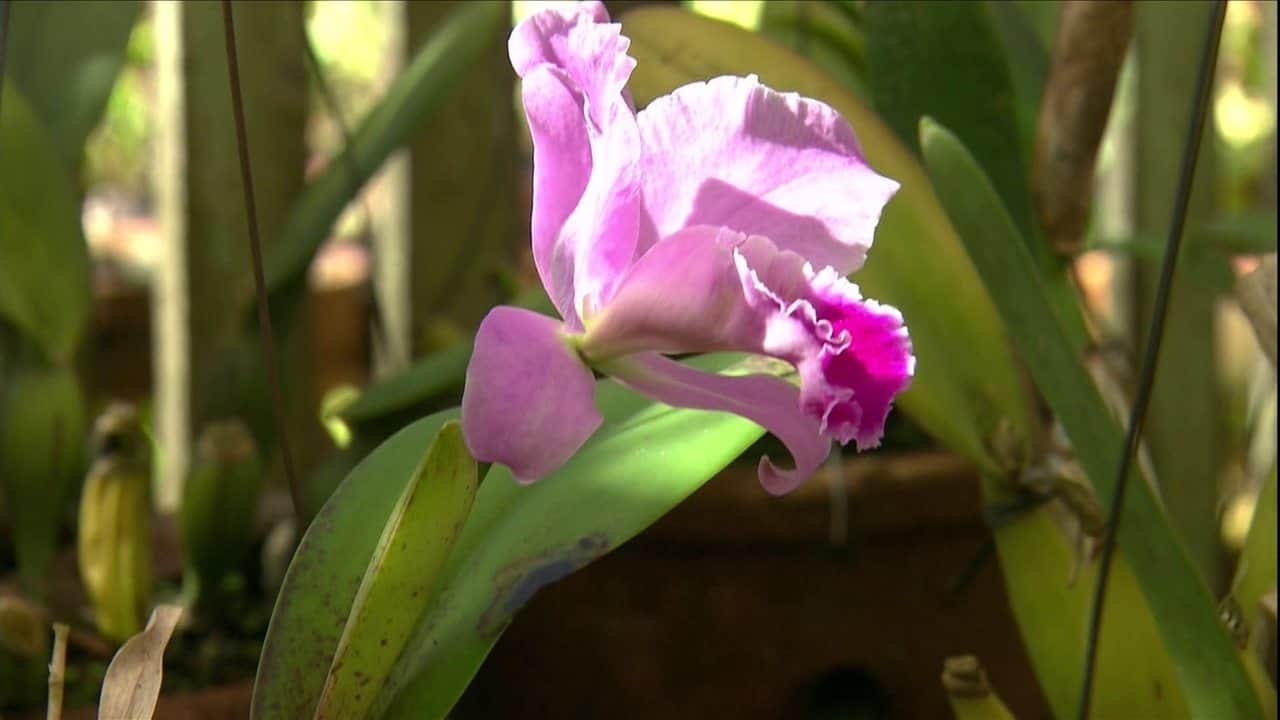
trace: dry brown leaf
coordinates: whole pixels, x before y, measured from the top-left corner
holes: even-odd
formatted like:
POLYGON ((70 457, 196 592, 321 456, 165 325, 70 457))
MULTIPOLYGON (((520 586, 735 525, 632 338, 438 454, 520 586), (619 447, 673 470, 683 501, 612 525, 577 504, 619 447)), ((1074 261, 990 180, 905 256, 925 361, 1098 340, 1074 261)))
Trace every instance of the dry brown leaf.
POLYGON ((182 614, 182 607, 175 605, 160 605, 154 609, 145 629, 125 642, 109 665, 103 682, 98 713, 99 720, 144 720, 152 717, 159 695, 163 672, 163 657, 165 649, 182 614))

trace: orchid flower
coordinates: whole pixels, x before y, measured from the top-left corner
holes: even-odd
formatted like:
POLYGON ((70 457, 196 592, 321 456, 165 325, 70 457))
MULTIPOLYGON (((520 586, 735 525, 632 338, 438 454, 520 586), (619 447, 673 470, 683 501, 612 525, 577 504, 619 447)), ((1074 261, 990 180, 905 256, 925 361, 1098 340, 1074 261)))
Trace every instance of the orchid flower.
POLYGON ((563 322, 525 310, 498 306, 480 323, 461 405, 464 438, 476 459, 507 465, 518 482, 532 482, 556 470, 582 446, 603 421, 595 405, 593 367, 650 398, 677 407, 731 412, 755 422, 782 440, 795 460, 791 470, 762 457, 758 475, 766 491, 779 495, 797 487, 825 461, 833 439, 861 450, 878 446, 894 397, 909 385, 916 361, 899 311, 864 297, 845 277, 863 264, 882 210, 899 185, 868 168, 852 129, 835 110, 821 102, 768 89, 754 77, 723 77, 684 86, 635 113, 625 87, 636 61, 626 54, 630 43, 599 2, 584 2, 572 8, 546 10, 518 24, 508 43, 535 149, 531 247, 538 273, 563 322), (733 350, 779 359, 795 366, 800 387, 770 375, 722 376, 690 369, 665 355, 733 350))

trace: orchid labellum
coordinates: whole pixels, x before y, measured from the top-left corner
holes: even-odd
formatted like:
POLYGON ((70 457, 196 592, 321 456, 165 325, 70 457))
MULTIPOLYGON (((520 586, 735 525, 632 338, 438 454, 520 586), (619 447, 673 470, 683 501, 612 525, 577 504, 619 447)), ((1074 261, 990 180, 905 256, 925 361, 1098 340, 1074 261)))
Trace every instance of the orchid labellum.
POLYGON ((532 482, 556 470, 580 448, 603 421, 594 403, 594 367, 642 394, 672 406, 731 412, 759 424, 784 442, 795 460, 791 470, 761 458, 759 476, 769 493, 787 493, 808 478, 826 458, 832 439, 864 449, 877 446, 895 396, 909 385, 915 367, 911 344, 899 311, 863 297, 846 276, 864 264, 882 209, 898 186, 867 167, 851 127, 825 103, 765 88, 755 77, 728 77, 687 85, 635 112, 625 88, 635 62, 627 53, 629 42, 598 2, 585 2, 569 10, 546 10, 520 23, 508 43, 534 146, 532 249, 539 275, 563 321, 512 307, 495 307, 479 327, 462 402, 463 435, 476 459, 508 465, 518 482, 532 482), (689 369, 665 355, 716 351, 747 352, 783 360, 797 369, 799 387, 771 375, 720 376, 689 369))

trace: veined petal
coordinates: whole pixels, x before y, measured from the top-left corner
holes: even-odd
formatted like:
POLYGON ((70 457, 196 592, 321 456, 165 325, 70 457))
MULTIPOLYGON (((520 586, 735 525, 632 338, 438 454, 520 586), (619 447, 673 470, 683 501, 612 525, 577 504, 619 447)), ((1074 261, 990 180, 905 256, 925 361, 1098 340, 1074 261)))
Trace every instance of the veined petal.
POLYGON ((565 463, 603 422, 594 402, 595 381, 592 374, 569 344, 559 323, 545 316, 513 307, 496 307, 484 318, 477 332, 473 356, 468 367, 462 401, 462 433, 472 455, 479 460, 507 465, 518 482, 527 483, 545 476, 565 463))
POLYGON ((588 317, 582 349, 590 360, 603 359, 649 350, 668 353, 732 350, 760 351, 756 346, 764 333, 769 311, 760 312, 746 303, 742 283, 735 270, 734 259, 735 248, 746 240, 744 235, 723 228, 698 226, 681 230, 654 247, 627 270, 607 304, 596 314, 588 317))
POLYGON ((531 229, 533 258, 544 287, 556 308, 571 327, 578 324, 574 296, 574 249, 562 244, 560 231, 582 198, 592 171, 591 149, 586 124, 583 120, 583 98, 563 71, 551 66, 541 66, 525 75, 521 92, 533 143, 534 170, 531 229))
POLYGON ((740 232, 769 237, 778 247, 795 252, 818 267, 831 266, 844 275, 862 266, 882 210, 899 185, 875 173, 866 165, 851 127, 836 111, 821 102, 771 90, 752 77, 724 77, 685 86, 652 103, 637 116, 643 149, 644 205, 639 248, 642 253, 681 228, 701 224, 727 227, 740 232))
POLYGON ((724 376, 697 371, 654 353, 644 353, 617 359, 601 367, 613 377, 644 395, 676 407, 729 412, 751 420, 776 436, 786 445, 794 460, 795 469, 779 469, 767 456, 761 458, 758 468, 759 478, 766 491, 776 495, 788 493, 809 478, 824 462, 830 450, 830 440, 820 434, 817 421, 799 409, 797 388, 780 379, 766 375, 724 376))
POLYGON ((545 288, 571 330, 580 329, 579 311, 607 290, 634 257, 639 218, 639 187, 636 172, 639 155, 639 135, 625 85, 636 62, 626 54, 629 43, 616 24, 610 24, 602 4, 592 2, 566 10, 548 9, 525 20, 513 32, 508 46, 514 68, 523 79, 522 97, 534 145, 534 174, 532 232, 533 256, 545 288))
POLYGON ((580 346, 584 355, 594 363, 645 351, 672 353, 730 350, 767 355, 787 361, 799 370, 801 377, 800 408, 819 425, 819 431, 846 444, 855 440, 860 450, 877 446, 894 397, 909 385, 915 365, 910 339, 897 310, 862 298, 857 288, 829 267, 817 273, 798 254, 779 249, 767 238, 745 235, 721 228, 701 226, 681 231, 652 248, 623 277, 609 303, 590 321, 580 346))

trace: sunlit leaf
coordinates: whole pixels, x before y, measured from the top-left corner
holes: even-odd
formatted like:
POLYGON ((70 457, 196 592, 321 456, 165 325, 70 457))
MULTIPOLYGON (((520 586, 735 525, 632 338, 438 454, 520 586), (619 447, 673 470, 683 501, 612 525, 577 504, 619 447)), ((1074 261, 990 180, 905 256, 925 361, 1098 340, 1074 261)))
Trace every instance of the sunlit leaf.
MULTIPOLYGON (((494 468, 483 483, 472 514, 445 569, 433 607, 420 622, 379 705, 390 718, 441 717, 453 706, 512 617, 540 588, 563 577, 627 541, 678 504, 742 452, 763 433, 759 427, 732 415, 675 409, 653 404, 607 380, 598 387, 597 398, 607 423, 561 471, 530 486, 515 485, 506 469, 494 468)), ((710 356, 690 362, 704 370, 732 369, 734 356, 710 356)))
MULTIPOLYGON (((528 487, 515 484, 506 470, 494 468, 482 483, 471 513, 441 575, 435 601, 419 621, 375 710, 394 705, 396 713, 419 717, 440 717, 457 699, 515 612, 542 586, 560 578, 631 538, 688 496, 762 434, 761 428, 734 416, 657 406, 611 381, 600 382, 596 399, 607 422, 572 461, 558 472, 528 487)), ((272 619, 259 669, 253 707, 254 719, 311 717, 367 563, 384 526, 431 437, 456 411, 446 411, 414 423, 389 439, 352 472, 312 523, 292 564, 272 619)), ((695 360, 695 366, 712 371, 731 367, 737 357, 717 356, 695 360)))

